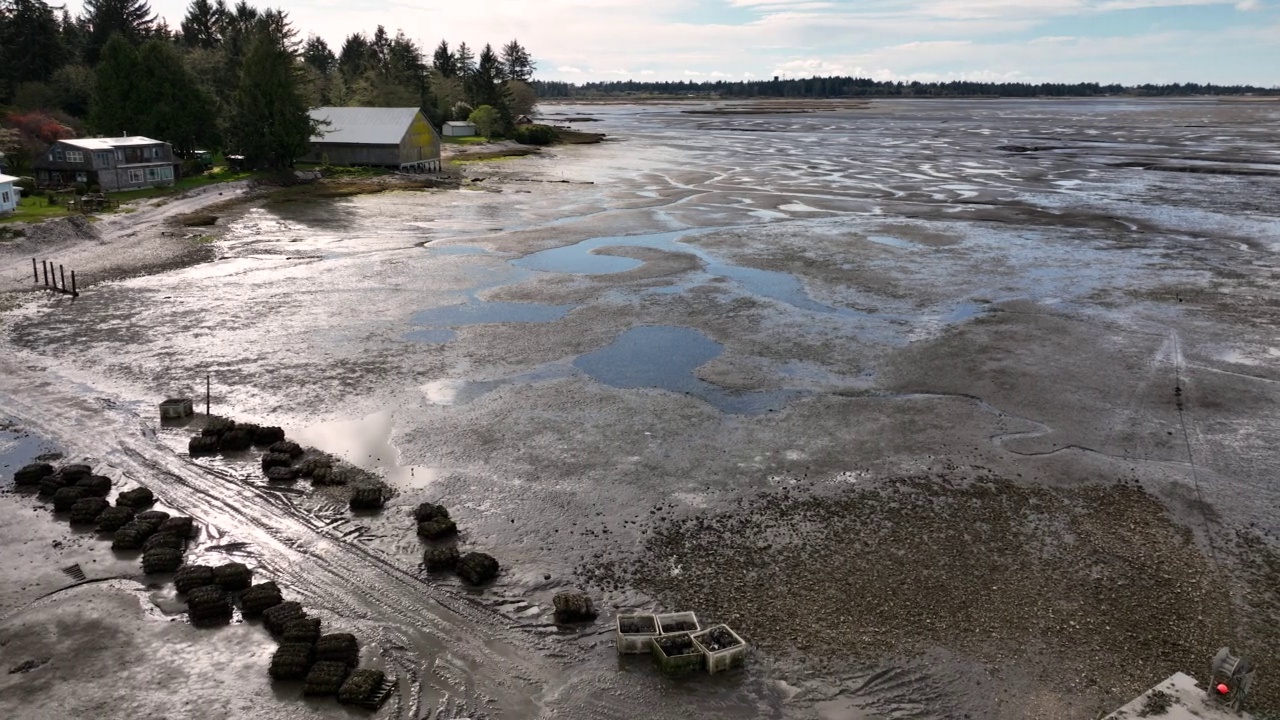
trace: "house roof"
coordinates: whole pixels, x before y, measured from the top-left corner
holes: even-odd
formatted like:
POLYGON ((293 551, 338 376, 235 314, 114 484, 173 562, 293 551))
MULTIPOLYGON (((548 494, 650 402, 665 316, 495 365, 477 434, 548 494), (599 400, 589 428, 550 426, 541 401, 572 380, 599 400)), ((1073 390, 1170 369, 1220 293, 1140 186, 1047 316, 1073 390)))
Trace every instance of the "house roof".
POLYGON ((163 141, 157 140, 142 136, 126 136, 113 138, 92 138, 66 139, 61 142, 88 150, 109 150, 121 147, 145 145, 163 144, 163 141))
POLYGON ((0 174, 0 183, 17 182, 20 178, 3 174, 0 174))
POLYGON ((327 122, 329 126, 322 126, 310 142, 323 143, 389 145, 399 144, 418 113, 418 108, 331 107, 318 107, 310 111, 311 118, 316 121, 327 122))
POLYGON ((475 124, 468 121, 448 121, 443 124, 449 127, 469 127, 474 128, 475 124))

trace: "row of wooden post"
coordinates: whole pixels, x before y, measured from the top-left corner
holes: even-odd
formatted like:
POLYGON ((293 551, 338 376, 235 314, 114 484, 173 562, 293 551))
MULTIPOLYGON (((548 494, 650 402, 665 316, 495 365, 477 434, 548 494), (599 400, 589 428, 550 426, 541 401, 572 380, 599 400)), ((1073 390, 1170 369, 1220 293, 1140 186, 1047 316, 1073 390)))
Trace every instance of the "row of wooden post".
MULTIPOLYGON (((71 283, 68 289, 66 273, 62 265, 57 265, 55 270, 54 263, 47 261, 40 261, 40 267, 43 271, 43 281, 45 288, 78 297, 78 293, 76 285, 76 272, 71 270, 71 283), (61 286, 59 286, 59 276, 61 280, 61 286)), ((36 259, 32 257, 33 277, 34 283, 41 284, 41 271, 37 268, 36 259)))

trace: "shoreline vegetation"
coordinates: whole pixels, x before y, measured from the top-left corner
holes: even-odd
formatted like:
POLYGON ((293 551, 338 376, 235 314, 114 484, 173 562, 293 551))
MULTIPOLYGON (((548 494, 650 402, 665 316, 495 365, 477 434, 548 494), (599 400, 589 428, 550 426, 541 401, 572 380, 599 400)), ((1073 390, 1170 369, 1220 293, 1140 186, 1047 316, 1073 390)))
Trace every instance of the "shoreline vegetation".
MULTIPOLYGON (((400 174, 386 168, 330 166, 299 163, 292 170, 272 171, 237 171, 221 164, 206 173, 178 180, 173 185, 108 194, 113 206, 98 212, 83 214, 68 206, 67 197, 53 202, 42 194, 22 198, 17 212, 0 218, 0 241, 23 234, 24 226, 34 226, 50 220, 81 217, 92 223, 98 221, 102 215, 135 213, 139 208, 138 203, 153 200, 163 203, 202 188, 251 180, 257 191, 233 202, 240 204, 264 198, 268 201, 293 201, 301 199, 326 199, 399 190, 413 190, 459 187, 462 181, 456 174, 459 168, 471 163, 497 161, 542 154, 541 147, 479 137, 447 138, 441 154, 447 169, 439 175, 429 176, 400 174), (298 177, 308 173, 320 173, 318 178, 298 177)), ((551 146, 602 143, 606 134, 576 131, 566 128, 555 128, 558 138, 551 146)), ((185 214, 179 224, 189 227, 213 225, 204 211, 185 214)))

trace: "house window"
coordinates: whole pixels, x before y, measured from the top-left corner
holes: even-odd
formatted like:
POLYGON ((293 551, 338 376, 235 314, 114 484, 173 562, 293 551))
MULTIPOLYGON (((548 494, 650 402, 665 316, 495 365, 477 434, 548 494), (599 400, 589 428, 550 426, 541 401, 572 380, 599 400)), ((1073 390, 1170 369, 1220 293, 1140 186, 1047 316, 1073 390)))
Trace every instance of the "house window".
POLYGON ((169 166, 166 166, 160 169, 161 179, 168 180, 173 180, 173 168, 169 166))
POLYGON ((7 190, 2 193, 2 199, 0 199, 0 203, 1 202, 6 205, 10 202, 10 194, 7 190))
POLYGON ((129 177, 129 182, 132 184, 140 184, 144 182, 144 175, 141 169, 131 169, 128 171, 129 177))
POLYGON ((87 173, 83 172, 76 172, 76 182, 87 182, 87 173))
POLYGON ((84 155, 82 151, 66 151, 66 157, 67 161, 73 163, 82 163, 84 160, 84 155))
POLYGON ((101 167, 106 167, 110 165, 111 157, 111 152, 97 152, 95 155, 97 165, 101 167))
POLYGON ((60 148, 54 150, 54 159, 57 161, 64 161, 64 151, 60 148))
POLYGON ((123 162, 125 159, 125 154, 123 150, 115 150, 117 161, 123 162))

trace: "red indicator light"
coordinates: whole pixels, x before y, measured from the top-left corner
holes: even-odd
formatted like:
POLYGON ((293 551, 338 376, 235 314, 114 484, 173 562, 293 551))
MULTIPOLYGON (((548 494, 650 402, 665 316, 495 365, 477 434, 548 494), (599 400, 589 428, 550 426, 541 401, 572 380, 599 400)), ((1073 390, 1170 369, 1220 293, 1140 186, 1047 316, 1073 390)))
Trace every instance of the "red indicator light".
POLYGON ((1229 693, 1230 689, 1225 683, 1221 683, 1216 686, 1217 692, 1222 695, 1226 695, 1229 693))

